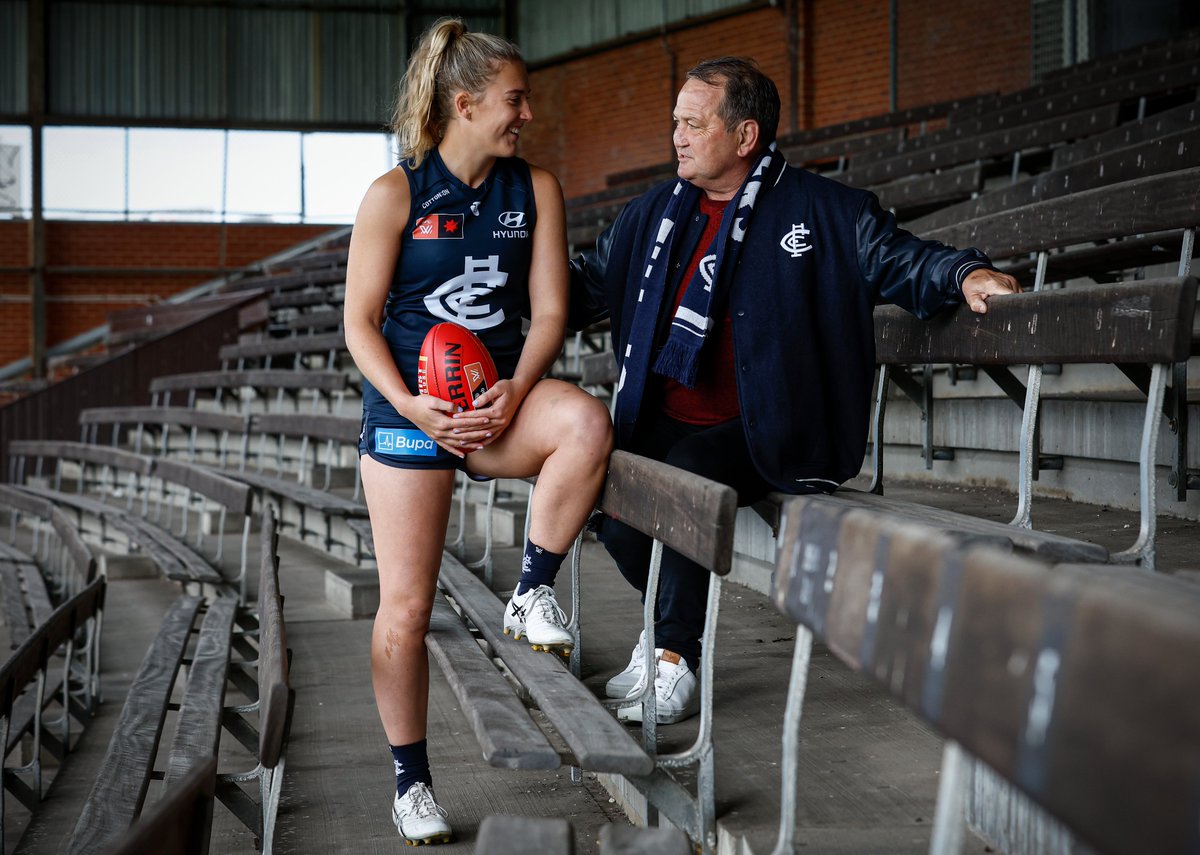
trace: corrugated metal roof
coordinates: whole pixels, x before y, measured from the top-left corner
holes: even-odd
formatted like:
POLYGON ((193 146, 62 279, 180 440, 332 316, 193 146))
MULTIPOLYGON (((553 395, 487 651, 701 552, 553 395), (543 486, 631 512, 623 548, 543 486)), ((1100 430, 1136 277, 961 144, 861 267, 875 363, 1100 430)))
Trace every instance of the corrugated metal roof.
POLYGON ((28 87, 27 68, 28 64, 26 3, 22 0, 0 0, 0 113, 22 113, 28 110, 28 87))
POLYGON ((48 51, 47 110, 58 116, 221 123, 346 123, 378 126, 386 121, 392 90, 406 60, 405 16, 398 3, 357 0, 320 0, 318 8, 310 8, 301 0, 269 0, 274 9, 259 0, 252 5, 179 5, 48 0, 48 51))
POLYGON ((745 0, 619 0, 574 0, 569 15, 565 14, 561 0, 520 0, 517 7, 518 13, 519 38, 526 60, 535 61, 567 53, 630 34, 643 32, 677 22, 744 4, 745 0))

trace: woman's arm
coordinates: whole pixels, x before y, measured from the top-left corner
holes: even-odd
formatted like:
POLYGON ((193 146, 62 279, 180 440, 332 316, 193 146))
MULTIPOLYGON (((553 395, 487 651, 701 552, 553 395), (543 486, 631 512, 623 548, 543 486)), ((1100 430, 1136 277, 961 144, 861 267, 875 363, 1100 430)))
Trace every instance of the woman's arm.
POLYGON ((512 419, 524 398, 551 366, 560 353, 563 343, 568 301, 568 272, 564 201, 561 188, 556 178, 546 170, 530 166, 538 215, 532 238, 533 242, 528 285, 530 305, 530 325, 513 378, 499 383, 480 398, 476 405, 492 404, 488 411, 491 417, 489 426, 494 440, 512 419))
POLYGON ((381 331, 384 308, 395 268, 400 259, 401 238, 408 223, 410 192, 406 175, 398 167, 377 179, 368 190, 358 211, 350 243, 344 304, 344 323, 347 348, 363 376, 391 403, 398 413, 408 419, 450 452, 463 457, 462 443, 453 435, 453 430, 487 423, 487 418, 478 418, 465 423, 451 421, 448 415, 453 408, 449 403, 426 395, 418 396, 406 386, 381 331))

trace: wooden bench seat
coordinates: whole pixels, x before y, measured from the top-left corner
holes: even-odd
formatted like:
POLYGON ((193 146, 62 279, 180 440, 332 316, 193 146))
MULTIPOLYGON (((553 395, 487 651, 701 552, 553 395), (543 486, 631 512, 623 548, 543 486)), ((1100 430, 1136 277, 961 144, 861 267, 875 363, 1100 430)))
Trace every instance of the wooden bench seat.
MULTIPOLYGON (((68 461, 130 473, 125 508, 79 494, 67 494, 51 488, 25 487, 26 491, 101 520, 101 539, 105 539, 107 527, 119 531, 158 560, 166 576, 182 581, 235 586, 244 596, 244 590, 252 496, 250 488, 207 468, 175 460, 149 457, 113 448, 82 443, 53 443, 41 441, 10 442, 9 451, 16 474, 23 476, 28 468, 39 475, 45 460, 68 461), (223 572, 223 534, 229 511, 241 524, 241 551, 237 568, 230 577, 223 572), (200 509, 213 508, 209 522, 215 530, 216 549, 211 557, 204 554, 204 525, 197 521, 193 545, 188 545, 190 511, 196 497, 202 502, 200 509), (160 483, 153 520, 149 519, 149 482, 152 477, 160 483), (178 531, 169 532, 176 498, 181 506, 178 531), (139 495, 142 516, 131 513, 139 495), (168 488, 176 493, 175 497, 167 501, 168 488)), ((59 466, 54 477, 57 484, 62 473, 59 466)))
POLYGON ((528 644, 514 642, 501 633, 504 603, 450 553, 444 553, 438 583, 450 596, 516 678, 529 692, 532 699, 568 745, 578 765, 585 770, 631 775, 649 775, 654 767, 653 761, 633 740, 627 731, 569 671, 556 657, 533 651, 528 644))
POLYGON ((339 354, 346 352, 344 332, 331 333, 265 340, 224 346, 218 351, 223 367, 235 367, 239 370, 245 369, 248 362, 263 362, 263 369, 270 369, 275 360, 290 362, 292 368, 296 370, 306 367, 308 357, 322 357, 327 370, 335 369, 339 354))
MULTIPOLYGON (((30 762, 21 768, 3 768, 3 788, 14 795, 27 809, 33 811, 42 797, 42 756, 43 748, 61 761, 71 746, 70 733, 72 716, 81 723, 89 720, 97 701, 99 637, 106 585, 104 578, 97 578, 51 613, 7 659, 0 670, 0 730, 5 757, 12 755, 23 740, 31 740, 30 762), (44 710, 55 700, 63 712, 53 728, 43 717, 44 710), (64 681, 64 674, 68 669, 81 686, 75 693, 64 681), (57 661, 60 651, 63 663, 61 667, 57 661)), ((4 798, 0 798, 0 846, 4 845, 4 798)))
POLYGON ((471 723, 486 762, 495 767, 517 769, 557 769, 561 764, 560 756, 531 718, 509 684, 481 648, 452 607, 439 595, 435 602, 425 643, 446 676, 465 716, 471 723))
MULTIPOLYGON (((219 799, 257 837, 259 852, 270 855, 274 850, 276 820, 285 777, 286 753, 296 695, 290 684, 290 659, 279 579, 278 533, 274 513, 268 508, 264 513, 261 530, 261 555, 257 609, 257 649, 255 697, 250 704, 225 708, 223 724, 254 758, 255 766, 249 770, 219 774, 215 790, 219 799), (242 786, 246 783, 257 784, 257 797, 251 797, 242 786)), ((168 784, 186 772, 185 754, 173 754, 172 767, 168 772, 168 784)))
POLYGON ((216 757, 211 757, 192 768, 168 794, 145 811, 134 825, 111 846, 106 855, 209 855, 215 786, 216 757))
POLYGON ((183 595, 171 605, 131 685, 108 748, 107 757, 87 798, 70 840, 69 851, 73 855, 103 852, 128 829, 140 812, 152 777, 153 765, 176 677, 185 654, 195 618, 202 604, 200 596, 183 595))
MULTIPOLYGON (((979 759, 1100 852, 1126 853, 1185 851, 1196 840, 1194 784, 1200 777, 1200 720, 1193 714, 1200 699, 1200 675, 1193 666, 1200 649, 1200 586, 1115 566, 1048 565, 982 548, 966 550, 929 528, 818 496, 791 497, 785 508, 774 593, 777 606, 799 625, 785 734, 784 808, 793 809, 800 708, 811 640, 818 639, 851 668, 871 677, 888 693, 951 740, 942 772, 932 852, 958 852, 963 833, 962 801, 972 782, 962 752, 979 759)), ((795 825, 793 813, 780 822, 786 848, 795 825)))
POLYGON ((322 400, 331 409, 335 400, 349 389, 349 379, 344 372, 328 370, 264 370, 194 372, 185 374, 165 375, 154 378, 150 385, 152 406, 170 406, 172 393, 181 392, 186 393, 185 407, 194 406, 201 392, 210 394, 218 404, 227 397, 231 398, 240 406, 249 402, 244 400, 244 390, 251 390, 255 396, 266 398, 268 393, 274 393, 274 405, 279 406, 289 397, 298 412, 302 394, 312 394, 314 411, 322 400))

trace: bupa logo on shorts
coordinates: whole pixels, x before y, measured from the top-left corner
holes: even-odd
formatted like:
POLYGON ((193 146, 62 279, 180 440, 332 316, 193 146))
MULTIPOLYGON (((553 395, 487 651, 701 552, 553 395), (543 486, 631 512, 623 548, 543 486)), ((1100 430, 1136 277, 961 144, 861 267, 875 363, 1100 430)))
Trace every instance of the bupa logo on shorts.
POLYGON ((406 456, 437 456, 437 447, 435 442, 421 431, 413 429, 376 428, 374 435, 376 453, 385 455, 406 456))

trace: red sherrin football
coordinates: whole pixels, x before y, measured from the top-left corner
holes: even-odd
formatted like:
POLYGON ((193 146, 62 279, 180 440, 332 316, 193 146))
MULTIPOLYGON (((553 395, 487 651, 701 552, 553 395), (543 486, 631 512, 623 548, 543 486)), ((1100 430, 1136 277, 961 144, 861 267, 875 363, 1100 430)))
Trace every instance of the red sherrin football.
POLYGON ((428 394, 454 404, 456 410, 473 410, 475 400, 498 381, 498 374, 491 356, 482 341, 472 332, 454 323, 444 322, 431 327, 421 346, 418 364, 418 390, 420 394, 428 394))

